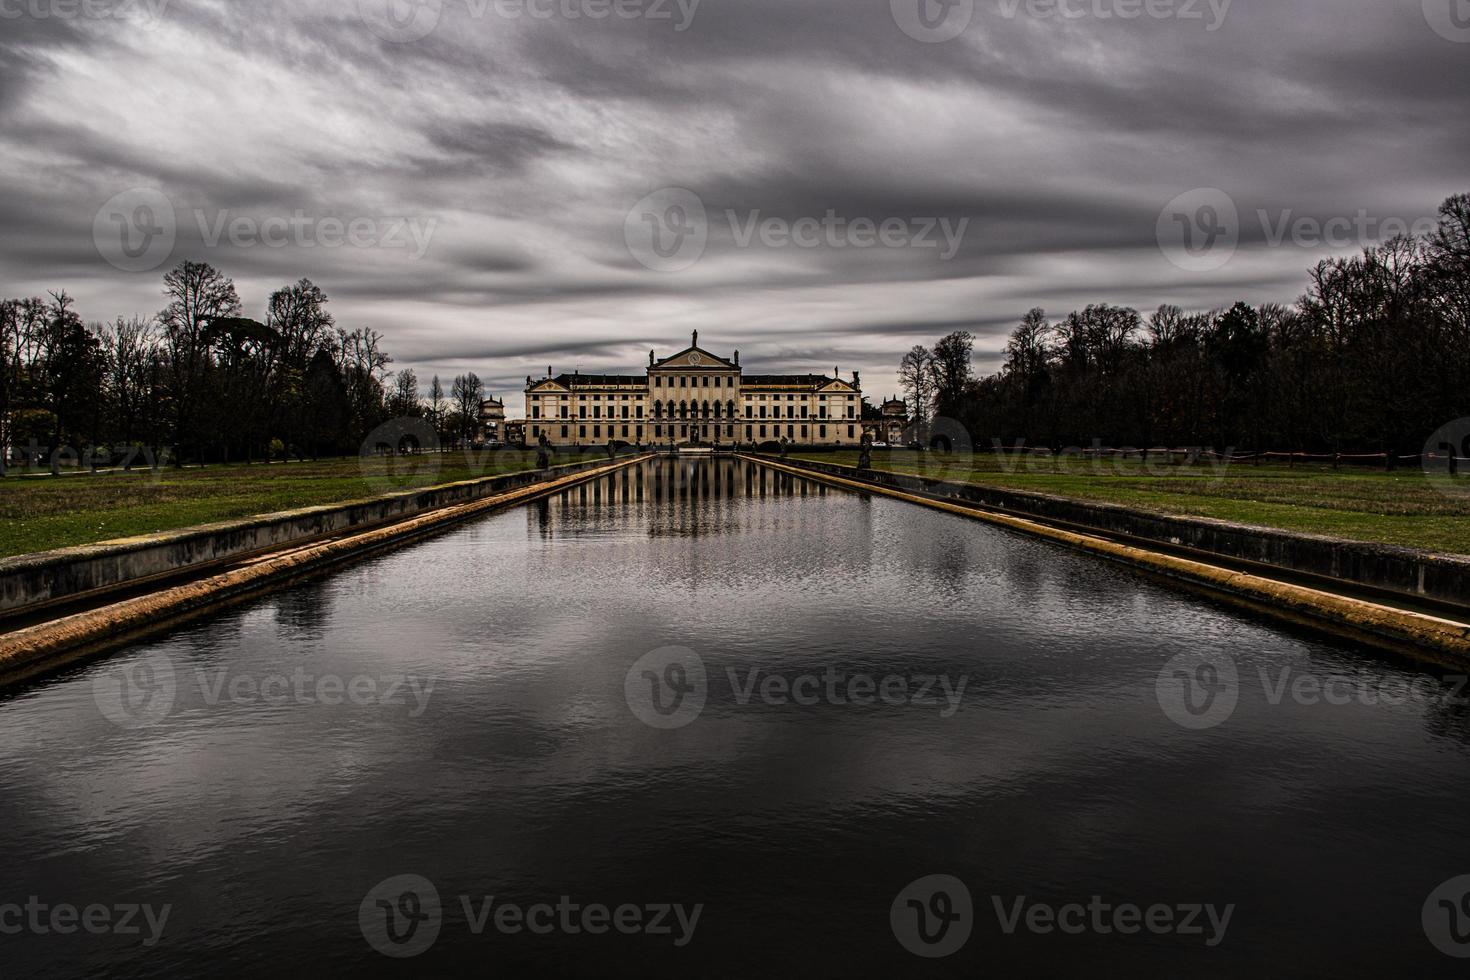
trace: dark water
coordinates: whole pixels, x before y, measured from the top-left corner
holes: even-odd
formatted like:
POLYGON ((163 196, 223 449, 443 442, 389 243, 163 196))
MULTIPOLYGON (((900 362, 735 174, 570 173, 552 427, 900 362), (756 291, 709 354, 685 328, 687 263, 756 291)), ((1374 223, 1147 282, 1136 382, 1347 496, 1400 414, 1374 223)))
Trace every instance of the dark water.
POLYGON ((0 700, 0 930, 0 976, 480 972, 500 976, 1278 976, 1463 975, 1466 964, 1433 946, 1421 914, 1451 947, 1470 919, 1430 894, 1470 868, 1470 719, 1453 677, 1253 618, 1097 560, 898 501, 868 499, 722 461, 650 464, 251 604, 0 700), (169 913, 158 940, 141 910, 135 934, 57 934, 48 915, 61 905, 116 922, 130 903, 169 913), (1179 656, 1199 685, 1191 713, 1159 674, 1179 656), (509 902, 551 934, 496 929, 495 914, 509 902), (1047 912, 1073 903, 1113 910, 1060 912, 1072 932, 1045 929, 1047 912), (905 892, 931 874, 963 881, 970 903, 951 885, 905 892), (1311 698, 1311 681, 1335 678, 1338 705, 1311 698), (1125 934, 1130 905, 1157 923, 1125 934), (914 956, 898 935, 930 953, 958 943, 945 959, 914 956), (596 935, 600 905, 625 925, 596 935), (398 953, 427 944, 417 958, 389 959, 366 938, 398 953), (916 894, 933 947, 917 939, 916 894), (1230 916, 1222 931, 1195 904, 1230 916), (1206 687, 1234 667, 1238 685, 1206 687), (45 902, 39 930, 24 907, 45 902))

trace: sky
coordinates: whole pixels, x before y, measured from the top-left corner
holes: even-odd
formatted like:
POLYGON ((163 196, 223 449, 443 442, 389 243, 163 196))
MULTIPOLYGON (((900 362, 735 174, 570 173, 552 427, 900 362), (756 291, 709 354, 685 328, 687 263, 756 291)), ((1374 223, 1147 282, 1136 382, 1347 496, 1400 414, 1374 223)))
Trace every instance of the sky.
POLYGON ((1424 231, 1444 197, 1470 189, 1470 0, 295 0, 0 0, 0 296, 19 297, 66 289, 88 321, 157 313, 166 269, 188 258, 210 262, 235 280, 248 315, 262 317, 269 292, 305 276, 327 291, 339 326, 379 330, 395 365, 427 378, 476 371, 515 416, 527 374, 631 372, 687 346, 692 330, 716 354, 738 350, 751 373, 858 371, 872 400, 894 393, 902 352, 961 328, 975 334, 977 371, 998 369, 1007 333, 1032 306, 1058 317, 1093 302, 1196 309, 1296 299, 1314 262, 1403 231, 1424 231))

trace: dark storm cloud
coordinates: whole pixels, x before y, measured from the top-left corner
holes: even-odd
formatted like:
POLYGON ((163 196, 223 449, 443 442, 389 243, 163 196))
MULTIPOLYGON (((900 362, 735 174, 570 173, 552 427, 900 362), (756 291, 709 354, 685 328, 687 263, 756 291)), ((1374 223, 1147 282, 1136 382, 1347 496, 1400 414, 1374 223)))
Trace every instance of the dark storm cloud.
MULTIPOLYGON (((356 0, 326 0, 277 6, 174 0, 152 26, 29 15, 0 21, 0 224, 0 276, 11 294, 70 288, 91 319, 156 310, 164 268, 125 274, 107 263, 92 234, 99 206, 130 187, 162 190, 176 211, 176 245, 166 259, 205 258, 235 277, 252 311, 280 284, 308 275, 329 291, 340 323, 381 329, 399 364, 445 374, 473 368, 505 394, 551 362, 594 370, 636 370, 651 345, 667 354, 697 328, 719 349, 766 368, 861 370, 870 393, 888 393, 901 351, 955 329, 974 331, 982 366, 993 367, 1009 327, 1031 305, 1059 315, 1090 302, 1200 306, 1294 299, 1322 249, 1269 245, 1265 217, 1422 217, 1464 183, 1469 48, 1431 31, 1419 0, 1233 0, 1215 26, 1183 19, 1030 16, 1025 1, 979 0, 966 32, 947 43, 925 44, 899 30, 888 0, 717 0, 665 5, 672 20, 502 17, 491 0, 452 0, 429 35, 400 44, 373 33, 356 0), (845 219, 965 222, 951 257, 916 248, 798 248, 743 244, 732 221, 820 219, 829 212, 845 219), (1241 211, 1239 255, 1216 273, 1187 272, 1168 263, 1155 238, 1161 208, 1178 194, 1203 186, 1225 189, 1241 211), (624 237, 624 221, 638 199, 667 186, 691 189, 706 208, 708 242, 701 260, 677 272, 652 272, 624 237), (325 220, 411 223, 423 233, 422 250, 210 239, 212 230, 294 214, 315 231, 325 220)), ((1112 0, 1086 0, 1077 10, 1113 10, 1112 0)))

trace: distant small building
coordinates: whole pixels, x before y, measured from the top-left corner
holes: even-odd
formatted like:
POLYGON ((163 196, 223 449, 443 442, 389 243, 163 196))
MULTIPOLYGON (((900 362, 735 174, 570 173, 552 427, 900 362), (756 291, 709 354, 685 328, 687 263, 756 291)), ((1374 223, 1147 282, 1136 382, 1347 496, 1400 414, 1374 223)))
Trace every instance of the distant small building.
POLYGON ((907 406, 903 400, 891 398, 883 402, 877 418, 865 420, 863 425, 864 429, 872 438, 874 442, 884 443, 890 446, 900 446, 904 444, 904 434, 909 425, 907 406))
POLYGON ((496 442, 509 441, 505 435, 506 421, 504 402, 491 397, 481 402, 479 424, 479 439, 485 442, 496 442))
POLYGON ((503 442, 508 445, 520 446, 526 444, 527 423, 524 419, 506 420, 504 427, 504 435, 503 442))

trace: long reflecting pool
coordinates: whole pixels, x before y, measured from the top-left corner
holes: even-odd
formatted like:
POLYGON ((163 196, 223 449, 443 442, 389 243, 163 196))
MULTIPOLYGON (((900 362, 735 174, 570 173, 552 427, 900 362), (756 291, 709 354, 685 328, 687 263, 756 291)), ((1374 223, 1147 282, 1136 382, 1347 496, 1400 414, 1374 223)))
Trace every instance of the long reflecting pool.
POLYGON ((900 502, 851 494, 731 460, 651 462, 265 598, 4 696, 0 714, 0 976, 428 973, 454 969, 500 976, 1418 976, 1462 974, 1466 962, 1439 950, 1470 938, 1470 914, 1443 885, 1470 870, 1470 717, 1458 679, 1405 660, 1261 620, 1085 555, 900 502))

